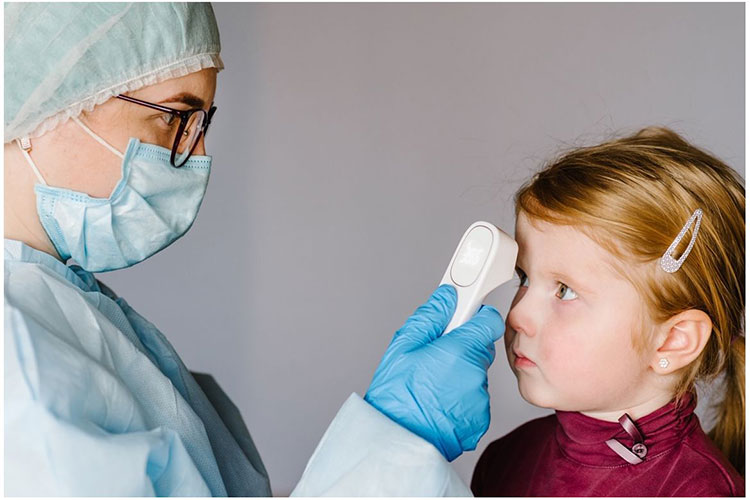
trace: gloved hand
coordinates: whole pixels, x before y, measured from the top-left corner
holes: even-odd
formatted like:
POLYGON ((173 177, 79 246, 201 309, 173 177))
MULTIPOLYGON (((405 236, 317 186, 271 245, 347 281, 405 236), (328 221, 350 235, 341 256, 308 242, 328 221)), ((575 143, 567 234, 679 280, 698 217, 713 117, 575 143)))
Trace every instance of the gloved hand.
POLYGON ((450 462, 465 451, 473 450, 489 427, 490 417, 487 371, 495 357, 495 343, 504 333, 504 322, 498 311, 490 306, 483 306, 471 320, 444 336, 442 334, 455 311, 457 300, 455 289, 449 285, 443 285, 436 290, 427 302, 418 308, 415 312, 395 334, 377 370, 365 397, 366 401, 399 424, 434 444, 450 462))

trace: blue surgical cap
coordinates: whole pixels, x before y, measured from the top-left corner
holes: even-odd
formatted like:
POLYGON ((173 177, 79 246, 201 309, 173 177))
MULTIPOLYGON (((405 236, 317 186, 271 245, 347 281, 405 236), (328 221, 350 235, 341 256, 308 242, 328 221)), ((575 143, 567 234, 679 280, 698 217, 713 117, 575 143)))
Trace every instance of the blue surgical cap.
POLYGON ((26 136, 37 137, 84 111, 89 111, 113 96, 207 68, 223 69, 218 29, 212 8, 209 3, 5 3, 5 143, 26 136))

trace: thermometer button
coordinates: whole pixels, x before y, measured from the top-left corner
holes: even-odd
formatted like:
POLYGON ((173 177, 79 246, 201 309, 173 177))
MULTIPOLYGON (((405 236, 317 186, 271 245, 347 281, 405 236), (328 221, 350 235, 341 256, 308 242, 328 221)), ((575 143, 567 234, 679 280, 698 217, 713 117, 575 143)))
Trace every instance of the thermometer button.
POLYGON ((464 287, 469 286, 478 278, 489 255, 490 250, 492 247, 493 236, 491 231, 487 227, 481 226, 477 226, 465 238, 456 256, 455 261, 451 269, 451 278, 456 285, 464 287))

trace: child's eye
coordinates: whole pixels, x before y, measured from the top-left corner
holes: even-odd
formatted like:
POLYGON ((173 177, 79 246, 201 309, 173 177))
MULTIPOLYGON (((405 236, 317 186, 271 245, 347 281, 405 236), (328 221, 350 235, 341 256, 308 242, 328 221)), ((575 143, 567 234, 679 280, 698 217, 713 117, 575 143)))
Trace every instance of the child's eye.
POLYGON ((555 295, 560 299, 566 301, 572 300, 578 298, 578 294, 572 289, 563 283, 559 283, 557 291, 555 295))
POLYGON ((521 287, 528 286, 528 278, 526 274, 520 268, 516 268, 516 272, 518 276, 520 281, 519 286, 521 287))

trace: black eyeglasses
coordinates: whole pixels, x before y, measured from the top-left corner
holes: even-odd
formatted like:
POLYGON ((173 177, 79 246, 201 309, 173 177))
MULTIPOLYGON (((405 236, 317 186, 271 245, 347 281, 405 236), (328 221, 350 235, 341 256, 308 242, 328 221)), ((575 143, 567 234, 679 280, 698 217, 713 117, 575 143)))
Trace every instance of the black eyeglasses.
POLYGON ((168 113, 180 119, 180 122, 171 151, 170 162, 175 168, 179 168, 185 164, 192 154, 201 137, 205 135, 217 108, 213 104, 208 111, 200 108, 185 110, 178 110, 145 101, 121 94, 115 97, 123 100, 168 113))

